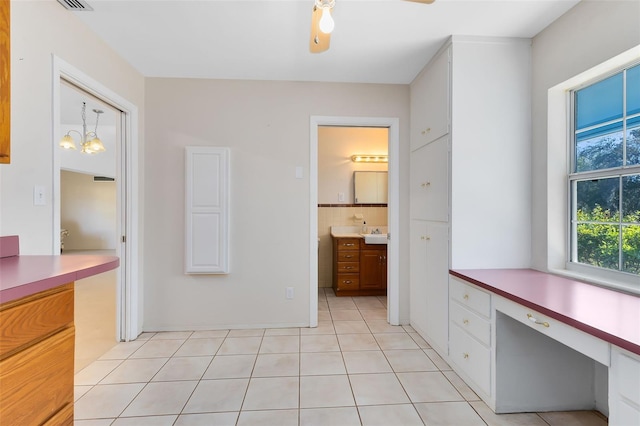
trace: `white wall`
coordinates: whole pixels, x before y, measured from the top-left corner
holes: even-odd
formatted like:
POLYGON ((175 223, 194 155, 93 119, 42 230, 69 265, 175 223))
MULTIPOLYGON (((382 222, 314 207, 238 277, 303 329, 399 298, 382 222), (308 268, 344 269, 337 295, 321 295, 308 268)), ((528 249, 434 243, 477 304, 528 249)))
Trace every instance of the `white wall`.
MULTIPOLYGON (((52 67, 53 55, 58 56, 140 108, 140 119, 144 116, 144 78, 100 40, 70 12, 63 8, 57 1, 11 1, 11 43, 12 135, 11 164, 0 166, 0 235, 20 235, 20 251, 24 254, 53 254, 53 210, 51 197, 54 177, 52 151, 59 141, 59 135, 52 135, 52 67), (33 206, 33 185, 43 185, 46 190, 47 205, 43 206, 33 206)), ((140 171, 144 167, 141 160, 136 166, 140 171)), ((140 131, 140 144, 144 140, 140 131)))
POLYGON ((549 145, 547 137, 548 89, 603 62, 631 48, 640 44, 640 1, 582 1, 536 36, 533 40, 532 105, 533 142, 532 147, 532 267, 545 271, 550 267, 562 267, 557 259, 563 259, 566 245, 564 234, 564 223, 566 219, 566 168, 567 148, 565 140, 549 145))
POLYGON ((388 163, 355 163, 350 159, 353 154, 388 155, 388 128, 370 128, 336 127, 323 126, 318 129, 318 204, 354 204, 353 171, 388 171, 388 163), (339 201, 338 193, 345 193, 345 201, 339 201))
MULTIPOLYGON (((145 154, 146 209, 144 266, 146 276, 144 330, 153 330, 304 325, 309 323, 309 228, 309 169, 310 159, 309 130, 310 116, 363 116, 400 118, 401 164, 406 166, 408 155, 408 86, 273 82, 179 79, 147 79, 147 121, 146 134, 149 140, 145 154), (226 146, 231 148, 231 173, 230 274, 222 276, 187 276, 183 274, 184 228, 184 147, 190 145, 226 146), (295 287, 294 300, 285 300, 285 287, 295 287), (295 166, 303 166, 304 179, 295 179, 295 166)), ((408 209, 408 166, 401 170, 400 210, 406 216, 408 209)), ((403 244, 400 254, 401 259, 408 259, 406 220, 401 220, 403 244)), ((400 282, 407 282, 408 265, 402 264, 400 282)))
POLYGON ((65 251, 76 250, 116 250, 116 182, 94 182, 93 175, 78 173, 67 171, 61 171, 61 228, 69 230, 69 234, 65 239, 65 251))

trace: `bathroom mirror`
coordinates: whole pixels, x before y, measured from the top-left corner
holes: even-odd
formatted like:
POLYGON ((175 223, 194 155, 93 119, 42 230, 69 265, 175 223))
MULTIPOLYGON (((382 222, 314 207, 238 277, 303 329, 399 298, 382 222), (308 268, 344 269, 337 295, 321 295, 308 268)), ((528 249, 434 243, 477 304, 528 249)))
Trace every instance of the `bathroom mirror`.
POLYGON ((354 174, 354 204, 387 204, 388 200, 388 172, 384 171, 356 171, 354 174))

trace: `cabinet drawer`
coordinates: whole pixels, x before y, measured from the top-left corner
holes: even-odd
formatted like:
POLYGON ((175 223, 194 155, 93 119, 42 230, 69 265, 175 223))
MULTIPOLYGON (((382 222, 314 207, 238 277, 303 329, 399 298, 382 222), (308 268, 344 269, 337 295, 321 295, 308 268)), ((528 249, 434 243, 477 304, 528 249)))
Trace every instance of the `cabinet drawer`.
POLYGON ((339 274, 336 279, 336 283, 338 290, 359 290, 359 274, 339 274))
POLYGON ((360 245, 360 238, 339 238, 336 245, 338 251, 349 250, 358 250, 360 245))
POLYGON ((491 344, 491 326, 490 322, 470 310, 466 309, 456 302, 452 300, 450 303, 450 318, 452 322, 456 324, 462 329, 489 347, 491 344))
POLYGON ((337 253, 337 261, 340 262, 354 262, 359 261, 359 252, 357 251, 341 251, 337 253))
POLYGON ((640 407, 640 359, 634 357, 634 358, 618 351, 612 351, 613 356, 617 357, 616 362, 615 374, 617 375, 618 391, 619 394, 636 404, 640 407))
POLYGON ((0 361, 0 408, 2 424, 13 425, 28 425, 41 424, 66 406, 73 403, 74 367, 74 330, 72 326, 20 352, 0 361))
POLYGON ((337 262, 337 272, 340 273, 354 273, 359 272, 360 268, 359 269, 360 263, 358 262, 353 261, 355 262, 337 262))
POLYGON ((0 311, 0 359, 4 358, 19 348, 48 335, 73 323, 74 307, 73 284, 68 284, 62 287, 62 292, 57 289, 44 297, 34 298, 28 298, 10 303, 0 311))
POLYGON ((491 373, 491 360, 490 349, 484 346, 462 330, 456 325, 452 323, 450 331, 449 354, 451 359, 480 389, 486 394, 490 394, 491 373))
POLYGON ((551 318, 522 305, 516 303, 500 296, 494 296, 494 303, 495 309, 549 337, 597 361, 606 366, 610 366, 610 351, 608 343, 573 327, 551 318))
POLYGON ((490 294, 480 290, 454 277, 449 277, 451 297, 462 305, 488 318, 491 316, 491 298, 490 294))

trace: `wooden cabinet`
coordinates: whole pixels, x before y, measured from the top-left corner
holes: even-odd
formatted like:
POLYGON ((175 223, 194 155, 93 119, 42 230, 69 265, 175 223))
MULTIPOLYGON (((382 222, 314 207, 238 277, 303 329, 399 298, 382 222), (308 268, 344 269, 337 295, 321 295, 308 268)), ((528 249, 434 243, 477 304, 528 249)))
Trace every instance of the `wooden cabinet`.
POLYGON ((10 0, 0 0, 0 163, 10 163, 10 101, 10 4, 10 0))
POLYGON ((360 253, 360 291, 368 290, 386 292, 387 284, 387 246, 384 244, 368 244, 362 243, 360 253))
POLYGON ((333 237, 333 286, 336 296, 359 296, 382 295, 386 294, 387 280, 386 245, 382 244, 365 244, 363 238, 351 237, 333 237))
POLYGON ((40 293, 0 305, 0 384, 0 410, 2 424, 42 424, 73 425, 74 346, 75 336, 73 321, 74 309, 73 282, 40 293))

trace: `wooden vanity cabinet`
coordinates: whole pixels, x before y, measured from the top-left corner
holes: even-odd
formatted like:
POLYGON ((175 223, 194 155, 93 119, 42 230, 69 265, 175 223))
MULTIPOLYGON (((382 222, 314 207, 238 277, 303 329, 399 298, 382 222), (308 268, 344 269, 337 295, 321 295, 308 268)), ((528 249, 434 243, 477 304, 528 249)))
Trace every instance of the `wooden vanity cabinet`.
POLYGON ((73 322, 74 308, 74 284, 70 283, 58 287, 0 305, 0 423, 10 425, 73 425, 74 357, 75 331, 73 322))
POLYGON ((382 244, 365 244, 363 238, 345 237, 333 237, 333 286, 336 296, 363 296, 382 295, 386 294, 387 280, 386 245, 382 244))
POLYGON ((381 292, 381 294, 386 293, 387 283, 387 248, 386 244, 367 244, 362 241, 360 249, 360 263, 361 267, 360 278, 360 291, 366 291, 381 292))
POLYGON ((6 164, 10 163, 10 117, 11 113, 10 104, 10 96, 11 92, 10 87, 10 0, 0 0, 0 164, 6 164))

